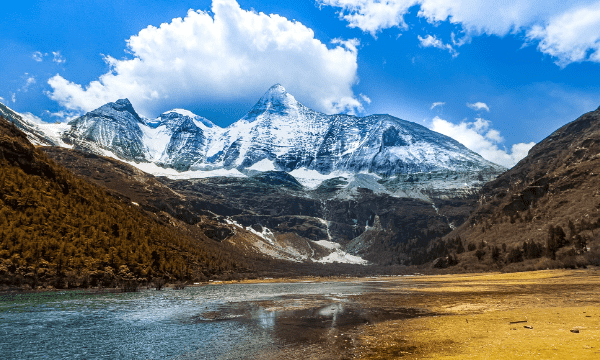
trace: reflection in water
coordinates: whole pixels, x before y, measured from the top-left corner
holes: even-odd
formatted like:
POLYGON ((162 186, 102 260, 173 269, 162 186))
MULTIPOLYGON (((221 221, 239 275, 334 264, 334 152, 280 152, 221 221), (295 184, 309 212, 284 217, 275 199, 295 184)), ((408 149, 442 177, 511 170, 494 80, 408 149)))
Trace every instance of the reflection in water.
POLYGON ((239 284, 185 288, 181 291, 143 291, 138 293, 93 295, 82 292, 71 292, 0 296, 0 359, 42 358, 49 359, 100 359, 228 359, 271 358, 283 351, 300 348, 303 352, 299 358, 305 358, 305 354, 316 354, 324 348, 334 348, 343 342, 341 334, 358 325, 389 318, 411 316, 406 312, 391 313, 376 309, 362 309, 353 302, 351 296, 379 289, 364 282, 333 283, 239 284))
POLYGON ((272 311, 266 311, 262 308, 257 309, 257 315, 258 323, 262 328, 269 329, 273 329, 275 324, 276 313, 272 311))

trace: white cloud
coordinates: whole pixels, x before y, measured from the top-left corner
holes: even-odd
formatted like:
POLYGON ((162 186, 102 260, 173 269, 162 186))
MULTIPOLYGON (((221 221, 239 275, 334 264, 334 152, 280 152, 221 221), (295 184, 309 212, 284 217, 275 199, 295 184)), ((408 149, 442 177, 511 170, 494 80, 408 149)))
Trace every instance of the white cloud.
POLYGON ((600 62, 600 2, 586 7, 576 8, 550 19, 546 26, 536 25, 531 28, 527 34, 528 38, 540 41, 538 47, 539 50, 556 58, 558 65, 563 67, 573 62, 590 61, 600 62))
POLYGON ((37 51, 33 53, 32 56, 33 59, 38 62, 42 62, 43 60, 43 54, 41 52, 37 51))
POLYGON ((371 99, 368 96, 361 93, 360 95, 359 93, 359 95, 363 102, 369 104, 371 103, 371 99))
MULTIPOLYGON (((547 0, 543 1, 525 0, 488 1, 484 0, 318 0, 320 4, 340 8, 340 17, 348 22, 350 27, 357 27, 374 35, 379 31, 393 27, 408 29, 404 17, 412 6, 418 6, 419 10, 417 15, 431 23, 446 21, 460 25, 466 33, 465 43, 473 36, 486 34, 500 36, 525 32, 529 41, 539 41, 539 50, 556 58, 559 65, 564 66, 577 61, 591 61, 600 62, 600 2, 596 0, 547 0)), ((458 47, 464 43, 460 40, 454 44, 458 47)))
POLYGON ((497 130, 489 128, 491 124, 488 120, 479 118, 474 122, 462 122, 458 125, 435 116, 430 126, 430 129, 453 138, 461 143, 471 150, 476 152, 486 159, 509 168, 513 166, 520 160, 527 155, 528 151, 536 144, 534 142, 528 143, 518 143, 512 145, 510 151, 499 148, 499 143, 504 141, 497 130))
POLYGON ((339 13, 340 17, 347 21, 350 27, 359 28, 364 31, 369 32, 374 36, 377 31, 388 28, 395 27, 406 29, 407 27, 403 17, 408 11, 409 7, 417 3, 412 0, 389 0, 385 1, 361 0, 318 0, 319 4, 342 8, 342 11, 339 13))
POLYGON ((467 43, 471 42, 472 39, 470 35, 468 34, 463 34, 463 36, 462 37, 458 39, 456 38, 457 36, 453 31, 451 34, 451 40, 453 44, 454 45, 458 47, 459 47, 467 43))
POLYGON ((438 40, 436 36, 428 35, 424 38, 423 38, 419 35, 418 38, 422 47, 433 47, 444 50, 448 50, 452 55, 452 57, 454 57, 458 56, 458 52, 450 45, 448 44, 444 44, 439 38, 438 40))
POLYGON ((489 129, 490 125, 490 121, 487 120, 482 118, 476 118, 476 121, 470 124, 475 130, 476 132, 480 133, 484 132, 489 129))
POLYGON ((482 110, 486 110, 488 113, 490 110, 487 104, 482 102, 477 102, 475 103, 467 103, 467 106, 472 109, 478 111, 482 110))
POLYGON ((357 52, 357 49, 360 44, 360 40, 358 39, 350 39, 346 40, 338 38, 336 38, 331 41, 332 44, 335 44, 342 45, 350 51, 357 52))
POLYGON ((53 56, 53 62, 57 63, 58 64, 62 64, 66 62, 66 61, 62 55, 61 56, 60 51, 56 51, 58 52, 52 52, 53 56))
POLYGON ((26 73, 27 78, 25 80, 25 84, 17 91, 20 91, 27 92, 30 86, 36 83, 36 81, 35 77, 31 76, 30 75, 26 73))
POLYGON ((437 107, 440 107, 446 104, 445 102, 436 102, 432 103, 432 104, 430 109, 432 110, 437 107))
POLYGON ((5 99, 4 98, 0 96, 0 100, 1 102, 5 102, 5 99))
POLYGON ((16 94, 11 92, 11 100, 14 104, 16 101, 16 94))
POLYGON ((69 81, 58 74, 47 81, 53 89, 48 95, 70 110, 87 111, 119 98, 128 97, 139 112, 147 116, 154 115, 168 108, 179 107, 189 103, 235 101, 256 99, 275 83, 279 83, 307 106, 329 113, 362 111, 362 106, 351 88, 357 81, 357 41, 336 39, 331 49, 315 38, 314 32, 302 24, 274 14, 270 15, 244 10, 233 0, 212 0, 212 13, 190 10, 184 18, 177 18, 158 27, 149 26, 127 40, 129 52, 133 55, 133 59, 119 60, 106 56, 110 71, 84 86, 69 81))

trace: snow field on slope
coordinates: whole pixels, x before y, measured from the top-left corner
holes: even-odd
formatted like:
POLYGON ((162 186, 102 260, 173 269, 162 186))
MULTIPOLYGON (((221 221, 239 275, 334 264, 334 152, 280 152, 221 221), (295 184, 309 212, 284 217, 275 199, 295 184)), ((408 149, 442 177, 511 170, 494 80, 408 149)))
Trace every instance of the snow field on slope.
POLYGON ((70 145, 63 142, 61 137, 63 132, 69 131, 70 127, 67 123, 54 123, 56 124, 48 123, 38 123, 34 125, 52 140, 60 146, 60 147, 71 148, 74 146, 70 145))
POLYGON ((260 161, 247 168, 247 170, 266 171, 276 171, 275 165, 274 165, 273 161, 266 159, 264 159, 260 161))
POLYGON ((168 129, 166 125, 162 125, 155 128, 150 127, 146 125, 139 124, 140 129, 142 130, 143 136, 143 142, 147 147, 150 160, 155 161, 161 158, 162 153, 163 154, 171 139, 172 134, 168 129))

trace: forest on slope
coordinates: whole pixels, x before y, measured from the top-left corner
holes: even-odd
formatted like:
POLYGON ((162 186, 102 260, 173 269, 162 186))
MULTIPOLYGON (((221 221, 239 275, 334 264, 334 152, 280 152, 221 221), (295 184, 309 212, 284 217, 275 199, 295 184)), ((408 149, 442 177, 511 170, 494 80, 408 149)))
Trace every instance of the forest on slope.
POLYGON ((234 257, 218 248, 211 239, 199 239, 144 213, 134 204, 127 204, 107 195, 104 189, 83 180, 52 161, 41 151, 33 146, 16 126, 0 117, 0 286, 51 286, 57 288, 97 286, 117 286, 121 282, 139 282, 159 278, 183 281, 198 281, 226 273, 235 273, 244 266, 242 259, 234 257))

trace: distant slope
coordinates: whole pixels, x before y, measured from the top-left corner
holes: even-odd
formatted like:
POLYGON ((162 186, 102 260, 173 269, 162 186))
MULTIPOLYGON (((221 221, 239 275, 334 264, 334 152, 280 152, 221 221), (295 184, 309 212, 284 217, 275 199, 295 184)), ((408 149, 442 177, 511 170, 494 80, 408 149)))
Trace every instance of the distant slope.
POLYGON ((241 262, 220 250, 207 238, 191 237, 172 226, 167 225, 142 213, 135 204, 126 204, 106 194, 104 190, 77 177, 52 161, 42 152, 31 144, 23 133, 13 124, 0 117, 0 285, 51 285, 57 287, 72 287, 92 285, 114 285, 119 280, 141 280, 156 277, 184 280, 198 280, 239 269, 241 262))
POLYGON ((448 236, 449 240, 459 236, 466 245, 486 243, 484 260, 492 255, 491 247, 508 248, 497 257, 500 261, 527 259, 529 250, 523 243, 535 243, 543 248, 541 253, 553 257, 549 244, 565 256, 585 253, 594 263, 597 256, 585 250, 594 250, 599 243, 600 211, 600 107, 560 128, 531 149, 528 155, 514 167, 483 187, 479 206, 465 223, 448 236), (511 249, 519 250, 511 254, 511 249))

